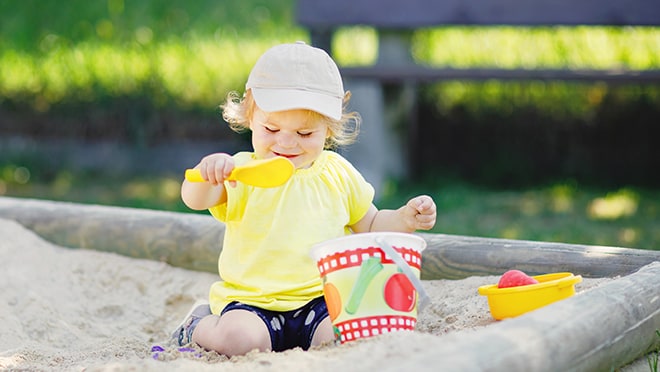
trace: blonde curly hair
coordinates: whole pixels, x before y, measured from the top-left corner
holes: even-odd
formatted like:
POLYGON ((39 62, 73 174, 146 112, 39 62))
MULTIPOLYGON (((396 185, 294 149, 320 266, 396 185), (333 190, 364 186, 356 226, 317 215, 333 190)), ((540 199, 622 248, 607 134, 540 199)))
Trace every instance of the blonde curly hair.
MULTIPOLYGON (((359 133, 361 118, 358 112, 346 112, 346 108, 351 95, 350 91, 346 93, 343 100, 344 108, 341 119, 336 120, 311 110, 307 110, 311 120, 317 120, 322 122, 327 125, 329 133, 324 146, 325 149, 334 149, 340 146, 348 145, 355 142, 359 133)), ((256 104, 249 88, 241 98, 237 92, 231 92, 227 94, 225 103, 220 106, 223 111, 222 117, 229 125, 231 129, 237 132, 244 132, 249 129, 249 121, 251 120, 256 104)))

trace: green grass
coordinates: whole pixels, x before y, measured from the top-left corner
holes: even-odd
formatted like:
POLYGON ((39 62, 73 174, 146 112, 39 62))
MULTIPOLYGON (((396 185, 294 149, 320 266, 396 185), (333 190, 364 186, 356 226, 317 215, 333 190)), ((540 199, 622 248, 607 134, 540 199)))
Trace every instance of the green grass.
MULTIPOLYGON (((658 372, 658 368, 660 357, 660 348, 659 348, 647 355, 647 361, 651 372, 658 372)), ((655 329, 655 333, 660 339, 660 330, 655 329)))
MULTIPOLYGON (((628 188, 611 190, 581 187, 573 182, 558 183, 542 187, 517 190, 502 190, 490 189, 455 181, 448 180, 443 182, 419 182, 407 185, 390 182, 376 204, 382 208, 397 208, 412 196, 423 193, 431 195, 438 205, 438 220, 433 232, 475 236, 638 248, 660 250, 660 191, 628 188)), ((51 180, 31 181, 29 170, 20 167, 6 166, 0 172, 0 195, 70 201, 91 204, 102 204, 185 212, 192 212, 180 201, 180 175, 126 178, 110 177, 101 174, 81 174, 61 171, 51 180)))
POLYGON ((48 111, 52 106, 69 102, 99 102, 120 97, 148 96, 157 107, 172 105, 183 108, 216 106, 227 91, 241 89, 250 67, 264 50, 276 43, 307 38, 300 28, 284 26, 292 25, 291 1, 283 0, 269 2, 254 0, 220 3, 212 1, 185 2, 181 1, 166 2, 150 1, 125 3, 121 0, 102 2, 70 1, 66 5, 53 1, 0 1, 0 79, 0 99, 26 105, 38 111, 48 111))
MULTIPOLYGON (((28 0, 19 2, 5 0, 0 2, 0 104, 4 100, 29 106, 39 111, 48 111, 52 106, 67 102, 97 102, 118 97, 149 96, 156 106, 173 105, 184 107, 215 107, 227 90, 241 90, 250 67, 261 53, 270 46, 286 41, 309 40, 307 32, 295 24, 293 10, 294 2, 290 0, 225 2, 209 1, 175 1, 164 3, 156 1, 125 2, 121 0, 87 2, 80 0, 65 2, 28 0)), ((660 68, 660 28, 627 27, 623 28, 591 27, 523 28, 502 27, 480 28, 453 27, 419 30, 413 38, 414 55, 419 62, 436 66, 468 67, 473 66, 587 68, 628 68, 639 69, 660 68)), ((374 30, 365 26, 341 29, 334 41, 337 62, 342 65, 372 64, 377 53, 377 37, 374 30)), ((506 87, 499 86, 489 91, 490 99, 506 102, 506 87)), ((464 91, 480 91, 479 87, 467 85, 450 89, 454 96, 464 91)), ((573 87, 560 88, 563 93, 570 93, 573 87)), ((589 106, 581 102, 584 112, 589 106)), ((447 95, 437 98, 444 101, 447 95)))
POLYGON ((119 45, 138 43, 144 45, 172 40, 185 40, 189 38, 201 37, 209 39, 256 38, 266 39, 270 36, 290 33, 285 27, 293 24, 293 0, 245 0, 238 2, 203 0, 194 1, 178 0, 163 1, 155 0, 135 1, 113 0, 97 1, 71 0, 64 3, 52 0, 26 0, 22 1, 2 0, 0 4, 0 41, 9 48, 33 52, 46 52, 56 46, 69 46, 84 42, 89 42, 119 45))
POLYGON ((641 69, 658 68, 660 64, 660 55, 656 52, 660 47, 660 28, 628 27, 558 27, 524 28, 516 27, 478 28, 458 27, 431 29, 417 33, 414 45, 417 58, 431 65, 452 65, 458 67, 467 67, 471 66, 513 68, 618 68, 641 69))
POLYGON ((482 187, 454 181, 424 183, 392 188, 379 204, 384 207, 395 207, 408 198, 418 193, 427 193, 433 196, 438 206, 438 220, 434 231, 443 233, 513 239, 559 242, 652 249, 660 249, 660 191, 626 188, 610 190, 578 185, 574 182, 559 182, 545 186, 513 190, 502 190, 482 187))

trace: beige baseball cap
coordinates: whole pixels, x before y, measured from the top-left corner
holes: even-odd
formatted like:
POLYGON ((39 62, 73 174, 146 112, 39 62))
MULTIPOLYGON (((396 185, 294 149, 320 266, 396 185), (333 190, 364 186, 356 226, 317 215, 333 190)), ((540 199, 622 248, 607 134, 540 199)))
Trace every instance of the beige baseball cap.
POLYGON ((310 46, 301 41, 295 43, 278 45, 268 50, 258 59, 249 76, 246 85, 246 89, 251 89, 256 104, 264 111, 271 112, 295 109, 308 109, 337 120, 341 119, 344 93, 343 85, 339 69, 333 60, 324 50, 310 46))

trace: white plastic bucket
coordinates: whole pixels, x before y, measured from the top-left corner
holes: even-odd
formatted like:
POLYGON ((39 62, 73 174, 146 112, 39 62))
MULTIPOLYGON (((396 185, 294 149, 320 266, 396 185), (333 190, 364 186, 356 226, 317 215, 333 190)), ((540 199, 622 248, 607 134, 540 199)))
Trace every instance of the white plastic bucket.
POLYGON ((310 254, 317 264, 324 286, 324 295, 335 331, 342 343, 385 333, 402 330, 414 330, 417 319, 419 293, 426 295, 419 281, 422 253, 426 246, 425 240, 412 233, 370 233, 353 234, 319 243, 312 248, 310 254), (392 246, 401 258, 393 258, 386 252, 390 249, 382 249, 386 245, 392 246), (405 262, 406 267, 400 267, 405 262))

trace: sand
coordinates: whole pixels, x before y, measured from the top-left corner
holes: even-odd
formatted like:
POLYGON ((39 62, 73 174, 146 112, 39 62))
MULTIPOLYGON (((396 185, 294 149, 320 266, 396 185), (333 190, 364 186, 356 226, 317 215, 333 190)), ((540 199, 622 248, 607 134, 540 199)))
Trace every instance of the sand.
MULTIPOLYGON (((210 284, 217 280, 216 275, 173 267, 161 262, 130 258, 110 253, 61 247, 45 241, 16 222, 0 219, 0 271, 3 275, 0 286, 0 369, 94 371, 134 370, 139 371, 201 371, 222 369, 227 371, 306 370, 324 371, 351 370, 401 370, 410 368, 436 370, 438 366, 415 364, 415 354, 453 334, 472 332, 495 323, 489 313, 486 298, 478 295, 477 286, 498 282, 496 277, 472 277, 461 280, 443 280, 423 281, 433 302, 419 317, 416 332, 397 332, 341 345, 330 344, 307 351, 296 349, 278 353, 253 353, 231 359, 195 348, 181 351, 169 342, 169 335, 196 300, 205 298, 210 284)), ((600 285, 609 279, 586 279, 576 287, 578 294, 600 285)))

